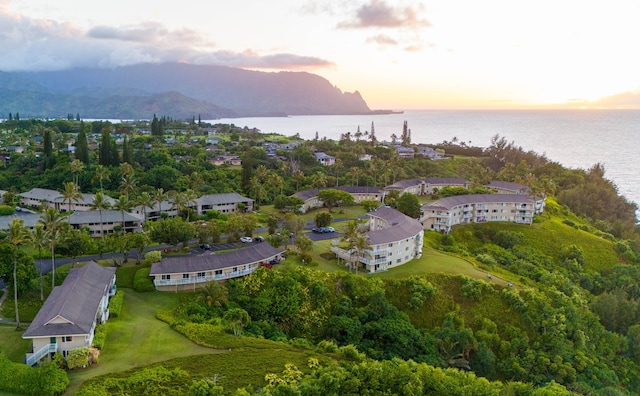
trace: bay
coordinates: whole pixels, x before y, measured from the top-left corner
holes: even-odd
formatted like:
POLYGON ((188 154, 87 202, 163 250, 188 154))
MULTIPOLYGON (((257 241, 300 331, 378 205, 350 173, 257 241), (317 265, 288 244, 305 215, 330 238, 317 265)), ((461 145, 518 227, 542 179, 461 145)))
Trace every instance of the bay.
POLYGON ((390 141, 392 134, 401 135, 404 121, 407 121, 413 143, 433 144, 456 139, 475 146, 486 147, 490 145, 492 137, 498 134, 526 150, 531 150, 546 155, 549 159, 569 168, 587 169, 597 163, 603 164, 606 171, 605 177, 615 183, 620 193, 633 202, 640 203, 640 147, 637 141, 640 136, 640 110, 612 110, 587 109, 583 110, 417 110, 396 114, 313 116, 234 118, 207 121, 214 123, 233 124, 240 127, 258 128, 264 133, 277 133, 289 136, 297 134, 304 139, 314 139, 317 133, 320 138, 339 140, 343 133, 355 133, 359 127, 362 133, 370 130, 373 122, 377 139, 390 141))

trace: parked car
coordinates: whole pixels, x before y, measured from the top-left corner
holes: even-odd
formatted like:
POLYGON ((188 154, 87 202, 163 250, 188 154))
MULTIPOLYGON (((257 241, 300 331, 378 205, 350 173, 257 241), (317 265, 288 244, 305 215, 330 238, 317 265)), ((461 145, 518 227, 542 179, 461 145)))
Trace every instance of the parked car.
POLYGON ((253 239, 250 237, 248 237, 244 236, 246 237, 241 237, 240 240, 242 243, 249 243, 253 242, 253 239))
POLYGON ((335 232, 335 229, 332 227, 325 227, 325 231, 323 232, 330 233, 335 232))
POLYGON ((259 242, 263 242, 265 240, 264 237, 260 236, 256 236, 258 237, 254 238, 254 241, 259 242))
POLYGON ((211 249, 211 245, 206 243, 202 244, 200 244, 199 247, 204 250, 209 250, 211 249))

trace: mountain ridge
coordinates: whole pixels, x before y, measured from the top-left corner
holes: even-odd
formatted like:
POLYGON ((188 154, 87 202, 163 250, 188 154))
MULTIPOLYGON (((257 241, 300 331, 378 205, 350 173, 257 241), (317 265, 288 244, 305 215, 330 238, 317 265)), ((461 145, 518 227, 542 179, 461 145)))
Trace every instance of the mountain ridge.
POLYGON ((199 115, 199 109, 216 117, 367 114, 372 112, 359 92, 343 92, 321 76, 305 72, 265 72, 211 65, 194 65, 175 63, 157 64, 141 64, 117 67, 112 69, 83 68, 55 71, 0 73, 0 113, 17 112, 26 115, 52 117, 80 112, 83 117, 104 117, 119 118, 117 111, 105 112, 108 108, 117 109, 122 98, 127 98, 128 108, 126 112, 134 118, 149 118, 153 115, 143 105, 142 97, 160 99, 159 95, 164 95, 163 114, 178 118, 188 118, 199 115), (80 106, 82 111, 69 107, 77 103, 95 103, 99 100, 101 110, 93 110, 87 106, 80 106), (179 93, 175 108, 166 102, 168 92, 179 93), (186 102, 194 106, 193 112, 185 107, 186 102), (44 109, 39 113, 31 113, 39 108, 44 109))

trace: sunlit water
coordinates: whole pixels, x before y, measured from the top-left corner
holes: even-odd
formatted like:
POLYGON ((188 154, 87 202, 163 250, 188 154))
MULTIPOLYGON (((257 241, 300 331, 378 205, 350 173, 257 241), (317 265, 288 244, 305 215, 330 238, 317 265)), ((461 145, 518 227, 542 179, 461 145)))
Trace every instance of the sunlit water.
POLYGON ((640 203, 640 149, 636 139, 640 137, 640 110, 554 110, 450 111, 435 110, 431 111, 408 111, 402 114, 335 116, 302 116, 263 118, 244 118, 213 120, 208 122, 234 124, 241 127, 255 127, 266 133, 275 132, 289 136, 298 133, 303 139, 312 139, 316 136, 338 140, 344 132, 355 133, 359 126, 361 132, 370 131, 373 121, 377 140, 389 140, 392 134, 401 135, 404 120, 408 122, 413 143, 437 143, 455 138, 475 146, 486 147, 490 145, 491 137, 498 134, 526 150, 532 150, 546 155, 550 160, 558 162, 567 167, 587 169, 597 163, 604 164, 607 178, 616 184, 621 194, 636 203, 640 203))

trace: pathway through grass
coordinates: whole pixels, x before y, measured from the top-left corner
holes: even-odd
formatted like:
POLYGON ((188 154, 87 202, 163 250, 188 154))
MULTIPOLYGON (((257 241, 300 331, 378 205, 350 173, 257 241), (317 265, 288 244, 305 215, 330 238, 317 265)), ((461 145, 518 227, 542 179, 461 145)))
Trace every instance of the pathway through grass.
POLYGON ((73 371, 68 374, 72 383, 65 394, 72 394, 79 390, 83 382, 90 378, 103 374, 121 371, 179 357, 201 354, 221 353, 220 351, 199 346, 173 330, 165 323, 155 318, 156 311, 176 307, 183 295, 179 294, 155 292, 151 293, 137 293, 130 289, 126 289, 123 309, 120 317, 110 319, 108 323, 107 339, 98 364, 84 370, 73 371))

